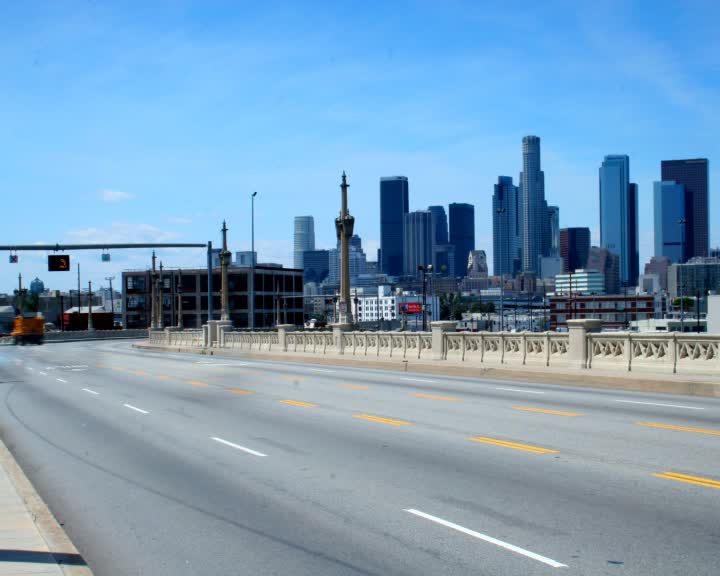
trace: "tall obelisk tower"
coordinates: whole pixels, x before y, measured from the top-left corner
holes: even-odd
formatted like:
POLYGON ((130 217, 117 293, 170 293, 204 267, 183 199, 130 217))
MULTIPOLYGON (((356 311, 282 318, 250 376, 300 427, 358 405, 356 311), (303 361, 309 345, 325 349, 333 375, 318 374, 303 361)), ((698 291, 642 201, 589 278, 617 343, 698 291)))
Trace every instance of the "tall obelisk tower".
POLYGON ((345 173, 344 171, 342 175, 341 192, 341 209, 340 216, 335 220, 337 236, 341 243, 340 260, 341 270, 340 281, 340 296, 338 304, 339 309, 338 324, 352 324, 352 312, 350 296, 350 277, 349 244, 350 238, 353 234, 354 222, 354 217, 350 216, 348 209, 347 194, 348 186, 345 173))

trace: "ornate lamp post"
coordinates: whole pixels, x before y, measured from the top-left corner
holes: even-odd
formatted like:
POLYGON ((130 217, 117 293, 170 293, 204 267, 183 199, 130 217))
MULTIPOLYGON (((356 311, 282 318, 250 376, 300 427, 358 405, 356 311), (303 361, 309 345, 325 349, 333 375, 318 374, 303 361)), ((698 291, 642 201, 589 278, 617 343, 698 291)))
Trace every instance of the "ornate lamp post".
POLYGON ((345 171, 342 175, 341 192, 341 209, 340 216, 335 220, 337 236, 341 243, 341 278, 339 304, 339 324, 351 324, 353 320, 350 302, 350 278, 349 255, 349 240, 353 233, 354 223, 354 217, 350 216, 348 209, 347 192, 348 186, 345 171))

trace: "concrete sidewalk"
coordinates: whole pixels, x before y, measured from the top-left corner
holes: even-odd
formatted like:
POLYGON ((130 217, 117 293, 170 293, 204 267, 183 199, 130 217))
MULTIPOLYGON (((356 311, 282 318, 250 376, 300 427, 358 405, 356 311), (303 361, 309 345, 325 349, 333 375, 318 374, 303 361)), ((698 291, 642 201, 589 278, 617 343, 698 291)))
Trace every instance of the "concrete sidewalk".
POLYGON ((166 351, 223 357, 303 363, 408 372, 481 379, 544 383, 580 387, 708 397, 720 397, 720 375, 714 376, 703 374, 674 374, 639 371, 628 372, 617 370, 579 370, 563 367, 523 366, 465 363, 460 364, 443 361, 366 356, 314 355, 310 353, 290 353, 240 350, 236 349, 207 349, 157 345, 146 343, 133 344, 134 348, 158 351, 166 351))
POLYGON ((92 576, 92 572, 39 496, 2 441, 0 439, 0 576, 92 576))

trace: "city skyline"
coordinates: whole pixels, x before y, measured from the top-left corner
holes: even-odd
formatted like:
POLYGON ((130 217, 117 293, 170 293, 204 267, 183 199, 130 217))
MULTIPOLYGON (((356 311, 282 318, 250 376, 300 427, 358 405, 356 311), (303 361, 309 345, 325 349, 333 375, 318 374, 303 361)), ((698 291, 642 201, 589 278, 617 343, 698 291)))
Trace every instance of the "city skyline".
MULTIPOLYGON (((261 260, 292 264, 292 217, 310 213, 316 218, 316 246, 333 247, 336 181, 344 168, 352 180, 352 210, 371 261, 381 240, 377 212, 377 178, 389 174, 407 174, 413 187, 409 211, 451 201, 475 205, 475 247, 492 252, 491 190, 499 174, 518 176, 518 142, 529 133, 542 137, 546 202, 561 207, 560 227, 590 227, 593 245, 599 243, 596 166, 605 154, 628 154, 639 191, 641 264, 653 255, 652 183, 661 180, 660 161, 670 159, 709 158, 710 246, 720 244, 720 211, 714 210, 718 171, 720 117, 715 105, 720 96, 716 45, 688 41, 695 37, 712 38, 720 7, 657 4, 651 14, 631 2, 572 10, 560 6, 482 7, 463 2, 450 6, 417 5, 412 11, 396 5, 379 6, 372 19, 356 7, 311 4, 301 11, 285 6, 206 7, 182 4, 148 6, 141 19, 114 3, 71 6, 8 5, 0 26, 0 61, 12 81, 0 97, 8 137, 1 146, 6 169, 0 184, 8 215, 33 213, 31 227, 24 218, 6 218, 2 243, 129 241, 218 241, 222 219, 227 219, 232 251, 250 250, 250 194, 256 190, 255 245, 261 260), (522 44, 507 45, 508 37, 523 37, 522 44), (414 30, 420 34, 397 35, 397 29, 414 30), (353 26, 318 25, 351 21, 353 26)), ((27 280, 40 276, 49 287, 73 287, 75 274, 46 273, 45 254, 21 253, 18 266, 0 260, 0 291, 13 289, 20 271, 27 280)), ((111 263, 101 263, 100 252, 71 254, 95 286, 120 270, 148 267, 150 253, 113 252, 111 263)), ((203 252, 161 252, 165 265, 202 266, 203 252)))

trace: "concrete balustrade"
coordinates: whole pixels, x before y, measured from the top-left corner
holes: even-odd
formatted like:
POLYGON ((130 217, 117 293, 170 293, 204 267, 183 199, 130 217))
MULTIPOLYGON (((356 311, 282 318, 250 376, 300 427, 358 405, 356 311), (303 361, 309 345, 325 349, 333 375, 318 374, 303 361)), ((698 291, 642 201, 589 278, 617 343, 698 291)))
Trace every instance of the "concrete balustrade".
POLYGON ((720 335, 690 334, 602 333, 599 319, 569 320, 569 333, 538 332, 455 332, 455 322, 431 322, 431 332, 397 332, 351 331, 349 326, 334 326, 331 331, 298 331, 292 325, 280 325, 275 332, 234 332, 229 325, 204 326, 202 330, 168 331, 150 331, 150 344, 205 348, 214 347, 251 351, 311 355, 435 361, 472 365, 501 365, 545 369, 550 368, 588 370, 603 370, 720 375, 720 335))

